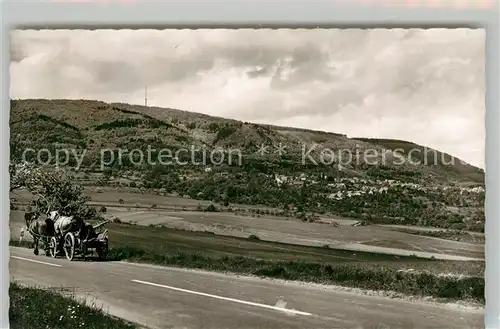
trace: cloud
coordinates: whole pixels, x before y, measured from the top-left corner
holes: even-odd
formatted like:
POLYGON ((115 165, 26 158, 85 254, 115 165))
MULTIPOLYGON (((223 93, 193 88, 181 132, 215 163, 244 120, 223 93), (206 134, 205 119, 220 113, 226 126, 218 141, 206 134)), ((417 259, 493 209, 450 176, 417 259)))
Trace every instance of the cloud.
POLYGON ((485 128, 485 31, 481 29, 343 29, 217 30, 187 30, 28 30, 11 32, 11 97, 16 98, 82 98, 143 104, 144 88, 148 84, 149 105, 169 107, 256 122, 288 125, 344 133, 353 136, 393 138, 408 140, 447 152, 484 168, 485 128))

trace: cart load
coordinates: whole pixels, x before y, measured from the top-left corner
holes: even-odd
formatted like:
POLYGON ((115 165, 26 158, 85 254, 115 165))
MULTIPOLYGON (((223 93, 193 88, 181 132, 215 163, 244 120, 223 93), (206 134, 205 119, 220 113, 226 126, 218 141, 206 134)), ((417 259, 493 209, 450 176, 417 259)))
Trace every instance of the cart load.
POLYGON ((51 237, 48 248, 50 255, 54 258, 64 254, 68 260, 72 260, 77 256, 85 258, 88 255, 96 251, 99 260, 105 260, 108 252, 108 239, 107 228, 101 232, 98 232, 98 229, 110 221, 105 221, 95 225, 84 223, 78 231, 71 231, 67 232, 63 235, 59 234, 51 237))

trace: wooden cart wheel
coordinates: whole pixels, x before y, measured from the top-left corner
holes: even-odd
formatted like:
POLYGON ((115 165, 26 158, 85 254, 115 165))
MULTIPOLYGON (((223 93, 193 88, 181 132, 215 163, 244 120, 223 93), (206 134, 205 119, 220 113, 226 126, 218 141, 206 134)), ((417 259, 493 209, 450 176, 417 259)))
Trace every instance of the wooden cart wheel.
POLYGON ((56 238, 57 237, 52 237, 50 240, 49 244, 49 248, 50 254, 53 258, 56 258, 59 250, 58 246, 58 242, 56 238))
POLYGON ((75 251, 75 238, 72 232, 70 232, 66 234, 64 240, 64 247, 63 247, 65 252, 66 258, 71 261, 74 259, 75 251))

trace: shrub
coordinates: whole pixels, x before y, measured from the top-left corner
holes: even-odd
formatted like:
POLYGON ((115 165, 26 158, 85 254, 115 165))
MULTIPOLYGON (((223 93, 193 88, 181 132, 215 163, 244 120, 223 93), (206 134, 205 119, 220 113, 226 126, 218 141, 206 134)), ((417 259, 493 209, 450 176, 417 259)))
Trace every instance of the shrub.
POLYGON ((211 204, 205 208, 204 211, 207 212, 216 212, 219 210, 214 206, 216 205, 211 204))
POLYGON ((248 240, 256 241, 260 241, 260 239, 257 235, 251 234, 248 238, 248 240))
POLYGON ((85 195, 83 187, 75 183, 75 175, 67 170, 48 168, 42 168, 29 165, 19 165, 11 164, 10 172, 11 176, 11 190, 20 187, 26 187, 35 197, 30 203, 36 216, 49 210, 59 210, 62 215, 71 215, 80 218, 86 219, 95 217, 96 213, 96 209, 87 205, 91 198, 85 195))

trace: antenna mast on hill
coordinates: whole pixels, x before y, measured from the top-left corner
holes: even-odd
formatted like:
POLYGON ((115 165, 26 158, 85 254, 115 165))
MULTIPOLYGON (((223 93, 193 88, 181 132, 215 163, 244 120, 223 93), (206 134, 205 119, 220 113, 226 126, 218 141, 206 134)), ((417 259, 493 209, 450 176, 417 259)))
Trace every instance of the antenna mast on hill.
POLYGON ((145 87, 145 106, 147 106, 147 84, 145 87))

